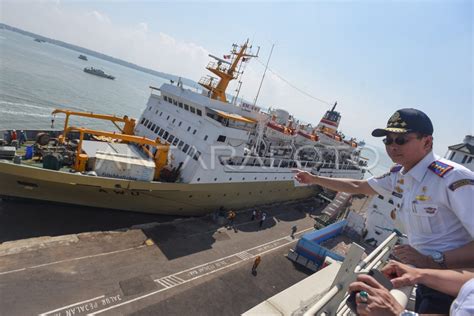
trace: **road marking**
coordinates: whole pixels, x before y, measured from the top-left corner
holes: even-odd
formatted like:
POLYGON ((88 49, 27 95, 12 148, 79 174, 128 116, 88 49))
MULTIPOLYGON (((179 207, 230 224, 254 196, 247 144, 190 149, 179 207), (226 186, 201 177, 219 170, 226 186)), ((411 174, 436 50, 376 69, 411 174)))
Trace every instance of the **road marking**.
POLYGON ((62 263, 69 262, 86 259, 96 257, 104 256, 117 253, 124 252, 142 248, 147 246, 145 245, 141 245, 139 246, 110 252, 92 255, 74 258, 57 261, 38 265, 33 266, 20 269, 6 271, 4 272, 0 272, 0 275, 3 275, 17 272, 24 271, 28 269, 34 269, 43 267, 62 263))
POLYGON ((99 299, 106 297, 104 296, 106 295, 102 295, 94 298, 79 302, 66 306, 61 307, 54 310, 53 310, 39 314, 39 316, 44 316, 58 311, 72 307, 76 305, 84 304, 85 303, 99 299))
MULTIPOLYGON (((166 278, 172 277, 176 277, 176 275, 195 270, 201 267, 207 266, 228 259, 244 252, 248 252, 257 249, 263 249, 263 251, 258 253, 258 255, 261 255, 288 245, 298 240, 297 239, 277 245, 279 241, 287 240, 287 236, 275 240, 246 250, 238 253, 234 254, 188 269, 181 271, 159 279, 155 280, 156 281, 164 286, 160 281, 162 281, 166 278), (268 249, 264 247, 270 244, 276 245, 275 247, 268 249)), ((86 315, 90 316, 94 316, 118 307, 138 301, 162 292, 171 288, 171 287, 166 287, 146 294, 112 306, 106 308, 86 315)), ((224 265, 220 267, 199 275, 183 281, 179 285, 187 283, 197 279, 217 272, 235 265, 241 263, 246 260, 242 259, 235 262, 224 265)), ((300 231, 298 234, 301 234, 307 231, 315 229, 311 227, 300 231)), ((255 257, 256 255, 251 256, 255 257)), ((171 286, 173 287, 177 285, 171 286)))
POLYGON ((244 252, 241 252, 235 255, 238 257, 243 260, 247 260, 253 257, 251 254, 246 251, 242 251, 244 252))

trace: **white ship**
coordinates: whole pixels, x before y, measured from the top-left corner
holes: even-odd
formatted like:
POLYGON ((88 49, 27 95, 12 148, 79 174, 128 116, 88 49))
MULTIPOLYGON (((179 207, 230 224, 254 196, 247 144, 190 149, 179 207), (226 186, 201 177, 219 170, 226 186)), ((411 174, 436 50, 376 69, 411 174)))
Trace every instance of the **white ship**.
POLYGON ((254 104, 227 100, 226 90, 230 81, 239 78, 241 65, 253 57, 247 40, 242 46, 234 45, 227 60, 211 56, 216 60, 206 66, 216 77, 205 77, 198 82, 204 88, 200 93, 185 88, 180 81, 176 84, 164 84, 159 88, 153 88, 145 108, 137 123, 131 118, 56 110, 54 114, 66 114, 65 130, 55 143, 39 138, 34 156, 20 164, 5 160, 0 162, 0 196, 29 198, 90 206, 151 213, 183 215, 195 215, 214 211, 221 207, 238 208, 283 201, 307 198, 319 192, 320 187, 294 185, 292 169, 297 168, 332 177, 347 177, 363 179, 366 163, 360 156, 360 149, 355 139, 346 139, 337 131, 341 117, 334 107, 328 111, 317 125, 302 124, 283 109, 265 111, 254 104), (99 131, 68 126, 69 115, 86 116, 124 124, 119 133, 99 131))

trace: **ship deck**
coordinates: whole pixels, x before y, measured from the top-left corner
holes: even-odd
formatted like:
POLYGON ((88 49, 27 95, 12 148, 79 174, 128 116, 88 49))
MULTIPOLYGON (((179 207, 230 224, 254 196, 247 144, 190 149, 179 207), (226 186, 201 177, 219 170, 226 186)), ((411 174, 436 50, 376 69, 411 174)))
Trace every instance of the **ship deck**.
POLYGON ((269 216, 260 229, 258 220, 251 220, 251 209, 238 212, 233 230, 208 217, 178 218, 95 209, 56 204, 18 201, 0 202, 0 232, 2 232, 0 250, 0 276, 2 313, 9 315, 118 315, 154 315, 158 314, 233 315, 241 314, 257 304, 307 277, 312 272, 295 265, 284 256, 297 242, 290 237, 292 225, 298 225, 297 237, 313 228, 315 217, 325 205, 313 199, 302 202, 270 205, 262 208, 269 216), (263 257, 255 276, 250 273, 256 255, 263 257))

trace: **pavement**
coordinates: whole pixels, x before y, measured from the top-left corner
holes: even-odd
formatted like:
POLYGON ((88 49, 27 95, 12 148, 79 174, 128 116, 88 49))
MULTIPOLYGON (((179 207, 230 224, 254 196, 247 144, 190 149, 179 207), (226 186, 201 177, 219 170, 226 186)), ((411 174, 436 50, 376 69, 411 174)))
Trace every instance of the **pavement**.
POLYGON ((1 235, 3 242, 0 246, 0 296, 1 314, 10 315, 179 315, 192 313, 196 315, 238 315, 279 292, 307 277, 312 272, 291 263, 285 256, 303 233, 313 229, 314 217, 325 206, 315 199, 305 201, 271 205, 261 208, 268 216, 261 229, 257 220, 251 220, 251 209, 238 211, 233 228, 221 225, 210 216, 194 218, 175 218, 104 210, 76 209, 72 206, 15 202, 0 202, 0 222, 8 230, 1 235), (255 276, 250 272, 254 259, 259 254, 262 259, 255 276), (16 233, 14 228, 2 222, 5 217, 10 225, 19 226, 21 233, 16 233), (294 225, 298 228, 294 239, 289 236, 294 225), (33 220, 26 215, 33 215, 33 220))

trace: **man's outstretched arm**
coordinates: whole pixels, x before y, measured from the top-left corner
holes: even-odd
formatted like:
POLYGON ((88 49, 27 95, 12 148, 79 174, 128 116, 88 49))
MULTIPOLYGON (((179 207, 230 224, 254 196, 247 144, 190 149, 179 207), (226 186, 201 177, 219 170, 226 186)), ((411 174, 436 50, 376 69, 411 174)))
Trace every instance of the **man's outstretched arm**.
POLYGON ((346 178, 333 178, 317 176, 310 173, 309 172, 296 169, 294 170, 295 174, 295 179, 299 182, 305 184, 319 185, 334 191, 341 192, 345 192, 353 194, 357 194, 374 195, 378 193, 370 186, 366 180, 358 180, 346 178))

